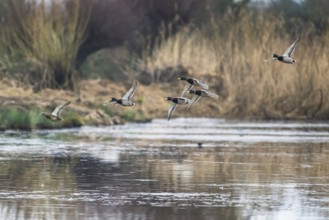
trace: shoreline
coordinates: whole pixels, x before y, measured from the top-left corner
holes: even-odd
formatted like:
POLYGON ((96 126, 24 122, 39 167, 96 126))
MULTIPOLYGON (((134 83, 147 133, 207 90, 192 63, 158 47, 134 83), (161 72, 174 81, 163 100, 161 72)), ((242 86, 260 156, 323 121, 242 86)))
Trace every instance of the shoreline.
MULTIPOLYGON (((113 105, 104 107, 103 103, 107 102, 111 97, 121 98, 131 86, 131 82, 119 83, 108 80, 97 80, 82 80, 79 85, 80 89, 78 93, 64 90, 45 89, 34 93, 32 88, 27 86, 16 84, 12 81, 0 81, 0 90, 2 95, 0 97, 0 130, 26 130, 77 127, 84 125, 92 125, 97 126, 122 124, 126 122, 148 122, 156 118, 166 118, 169 104, 164 98, 168 96, 179 96, 185 84, 178 82, 170 82, 147 85, 139 84, 132 100, 137 104, 132 107, 125 107, 113 105), (62 116, 65 120, 59 123, 45 122, 46 119, 40 119, 39 114, 43 111, 51 111, 58 105, 65 101, 69 101, 72 103, 63 111, 62 116)), ((179 106, 174 113, 173 118, 181 117, 192 118, 212 118, 232 120, 236 119, 245 120, 279 120, 308 121, 324 121, 317 118, 307 118, 307 115, 286 115, 273 111, 265 111, 258 114, 253 113, 246 115, 233 111, 228 97, 222 97, 220 93, 216 91, 216 86, 210 85, 213 91, 219 93, 220 97, 217 101, 209 98, 203 98, 187 112, 185 106, 179 106)))

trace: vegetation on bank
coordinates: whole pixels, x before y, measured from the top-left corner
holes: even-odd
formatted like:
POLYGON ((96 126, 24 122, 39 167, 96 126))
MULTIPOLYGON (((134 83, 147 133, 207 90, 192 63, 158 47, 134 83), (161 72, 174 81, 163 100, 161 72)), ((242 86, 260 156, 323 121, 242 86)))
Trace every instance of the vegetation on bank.
MULTIPOLYGON (((277 0, 265 9, 248 6, 251 1, 209 1, 206 5, 200 0, 172 0, 164 1, 157 6, 150 4, 153 0, 142 1, 136 5, 123 0, 115 4, 110 1, 90 1, 68 0, 63 4, 56 1, 44 1, 0 0, 0 13, 2 17, 0 39, 0 72, 31 85, 38 91, 43 88, 51 88, 72 89, 79 93, 79 78, 89 79, 104 78, 119 82, 136 78, 141 82, 141 86, 166 82, 175 83, 178 75, 188 75, 206 80, 213 90, 222 97, 218 103, 222 107, 217 117, 269 119, 329 119, 329 104, 326 97, 329 97, 328 77, 329 63, 329 46, 328 13, 324 13, 327 1, 314 1, 306 0, 301 4, 289 0, 285 1, 277 0), (298 63, 288 65, 277 62, 262 62, 274 53, 282 53, 297 37, 301 39, 297 46, 294 56, 298 63)), ((9 110, 1 109, 1 118, 12 118, 1 122, 1 127, 12 128, 21 123, 20 127, 29 129, 48 127, 47 122, 40 122, 38 117, 34 116, 33 110, 24 110, 15 107, 9 110)), ((119 115, 126 120, 144 121, 152 117, 142 110, 124 109, 119 115)), ((142 99, 139 104, 144 105, 142 99)))
POLYGON ((324 31, 320 36, 312 24, 303 24, 297 25, 290 35, 285 29, 285 21, 281 18, 260 13, 255 13, 242 9, 238 14, 228 11, 221 23, 214 22, 210 25, 200 28, 191 25, 186 27, 179 32, 166 37, 160 34, 155 45, 152 49, 146 48, 147 53, 136 61, 137 71, 149 74, 153 82, 160 82, 164 80, 175 80, 178 73, 169 67, 186 67, 191 75, 201 78, 205 78, 224 99, 221 105, 223 110, 223 116, 244 118, 245 117, 256 118, 285 119, 329 119, 329 103, 325 101, 329 94, 328 84, 329 56, 329 31, 324 31), (287 48, 297 37, 301 38, 294 55, 297 62, 293 65, 286 65, 275 61, 267 62, 262 61, 268 58, 274 53, 283 53, 287 48))
POLYGON ((24 79, 30 84, 34 85, 37 90, 41 88, 57 88, 76 89, 79 78, 79 75, 75 67, 76 60, 79 49, 86 37, 86 30, 90 18, 92 1, 86 1, 74 0, 65 2, 57 1, 0 0, 0 8, 1 16, 3 21, 0 25, 1 30, 0 39, 0 52, 1 68, 11 73, 15 73, 15 71, 24 71, 24 79))
POLYGON ((65 117, 64 121, 56 123, 50 121, 42 116, 41 115, 42 109, 27 109, 23 107, 17 106, 9 106, 11 107, 6 107, 0 110, 0 130, 21 130, 44 129, 52 129, 56 128, 75 127, 80 127, 83 123, 82 119, 77 113, 71 112, 65 113, 65 117))

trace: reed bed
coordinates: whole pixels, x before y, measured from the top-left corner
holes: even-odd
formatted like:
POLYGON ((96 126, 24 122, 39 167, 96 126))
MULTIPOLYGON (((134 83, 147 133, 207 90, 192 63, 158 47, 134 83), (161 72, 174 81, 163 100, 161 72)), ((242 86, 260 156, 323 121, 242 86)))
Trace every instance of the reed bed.
POLYGON ((14 69, 15 66, 23 72, 29 75, 28 79, 29 83, 37 85, 38 87, 63 88, 75 89, 78 75, 75 66, 76 59, 79 48, 86 38, 86 29, 90 18, 92 1, 82 1, 76 0, 66 1, 34 1, 16 0, 8 1, 2 0, 0 3, 0 9, 4 12, 3 17, 3 21, 0 26, 2 31, 0 38, 0 55, 1 65, 3 69, 14 69), (22 67, 28 66, 28 70, 22 67))
POLYGON ((172 67, 183 66, 189 70, 189 74, 197 78, 206 78, 214 89, 222 98, 220 103, 222 111, 220 115, 230 117, 272 119, 327 119, 329 115, 329 104, 326 99, 329 95, 328 85, 329 55, 329 30, 318 36, 312 23, 306 24, 296 23, 295 29, 287 32, 285 22, 282 18, 242 9, 238 14, 229 11, 219 20, 213 19, 206 25, 202 27, 188 26, 176 34, 167 36, 161 32, 150 50, 150 44, 146 44, 143 56, 136 60, 136 69, 140 72, 147 72, 155 83, 161 77, 172 78, 172 74, 165 71, 158 71, 172 67), (265 58, 270 58, 273 53, 283 53, 297 37, 301 37, 293 57, 298 61, 292 65, 280 63, 276 61, 263 62, 265 58), (159 77, 159 74, 167 74, 159 77))

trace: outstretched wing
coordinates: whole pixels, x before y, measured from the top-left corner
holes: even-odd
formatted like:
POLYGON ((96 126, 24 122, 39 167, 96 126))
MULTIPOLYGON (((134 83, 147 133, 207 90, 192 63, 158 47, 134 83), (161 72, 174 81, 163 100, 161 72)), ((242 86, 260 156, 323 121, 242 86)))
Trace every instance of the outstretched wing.
POLYGON ((187 109, 188 111, 191 107, 191 106, 201 98, 201 96, 197 95, 193 95, 192 99, 191 100, 187 109))
POLYGON ((171 103, 168 110, 168 118, 167 116, 168 122, 171 118, 172 114, 176 108, 177 106, 177 104, 172 102, 171 103))
POLYGON ((196 80, 198 84, 204 89, 208 90, 209 89, 209 85, 202 81, 195 79, 195 82, 196 80))
POLYGON ((193 87, 193 85, 189 83, 186 83, 186 84, 182 93, 181 96, 184 96, 187 92, 188 91, 193 87))
POLYGON ((52 115, 58 117, 60 115, 64 108, 70 104, 69 100, 68 102, 67 102, 56 107, 54 111, 53 110, 52 115))
POLYGON ((291 57, 291 56, 293 53, 296 47, 297 41, 298 43, 299 38, 297 38, 295 42, 290 45, 288 49, 284 52, 283 56, 291 57))
POLYGON ((208 91, 207 92, 208 96, 215 99, 218 99, 220 97, 218 95, 212 92, 208 91))
POLYGON ((127 101, 131 100, 131 99, 135 92, 137 87, 137 80, 136 82, 135 80, 133 85, 128 92, 124 95, 122 99, 129 100, 127 101))

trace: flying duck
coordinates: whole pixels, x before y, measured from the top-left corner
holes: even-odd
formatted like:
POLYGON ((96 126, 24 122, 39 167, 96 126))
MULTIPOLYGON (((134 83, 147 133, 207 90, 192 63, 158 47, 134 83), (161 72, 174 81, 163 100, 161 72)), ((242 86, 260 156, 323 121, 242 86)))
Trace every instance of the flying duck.
POLYGON ((194 78, 190 78, 182 76, 182 77, 177 78, 180 80, 186 81, 188 83, 185 86, 181 96, 184 96, 187 92, 188 91, 194 86, 200 86, 204 89, 209 89, 209 86, 204 82, 194 78))
POLYGON ((279 55, 275 54, 272 55, 272 58, 265 60, 263 61, 267 61, 271 60, 276 59, 281 62, 289 64, 292 64, 297 61, 291 57, 294 51, 295 51, 296 45, 299 39, 298 37, 295 42, 291 44, 287 50, 285 51, 283 55, 279 55))
POLYGON ((122 99, 113 98, 113 96, 109 102, 104 104, 105 105, 118 104, 122 106, 133 106, 136 104, 130 100, 132 99, 132 98, 136 90, 137 86, 137 81, 134 81, 133 85, 130 89, 122 98, 122 99))
POLYGON ((189 104, 191 101, 190 99, 183 97, 169 97, 165 98, 166 100, 171 102, 168 110, 168 115, 167 117, 168 121, 169 121, 172 115, 172 114, 177 107, 177 105, 185 104, 189 104))
POLYGON ((190 109, 192 105, 196 102, 202 97, 210 97, 216 99, 220 98, 219 97, 218 95, 209 91, 203 90, 189 90, 189 93, 193 94, 191 101, 187 109, 188 110, 190 109))
POLYGON ((41 115, 50 120, 56 122, 63 121, 64 119, 60 117, 60 115, 65 107, 69 105, 70 103, 69 101, 56 107, 54 111, 50 114, 51 113, 41 112, 41 115))

